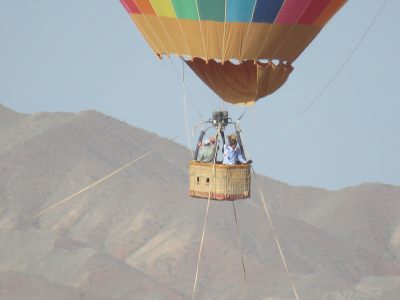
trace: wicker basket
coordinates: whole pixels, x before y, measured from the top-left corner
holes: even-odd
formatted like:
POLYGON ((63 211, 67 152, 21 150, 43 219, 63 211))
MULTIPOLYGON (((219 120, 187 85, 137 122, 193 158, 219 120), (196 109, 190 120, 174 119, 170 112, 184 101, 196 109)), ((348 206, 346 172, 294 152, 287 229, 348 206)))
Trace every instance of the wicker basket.
POLYGON ((219 163, 215 164, 209 163, 203 163, 195 161, 191 161, 189 167, 189 194, 193 197, 204 198, 216 200, 232 200, 249 198, 250 196, 251 175, 250 170, 250 164, 232 165, 223 165, 219 163))

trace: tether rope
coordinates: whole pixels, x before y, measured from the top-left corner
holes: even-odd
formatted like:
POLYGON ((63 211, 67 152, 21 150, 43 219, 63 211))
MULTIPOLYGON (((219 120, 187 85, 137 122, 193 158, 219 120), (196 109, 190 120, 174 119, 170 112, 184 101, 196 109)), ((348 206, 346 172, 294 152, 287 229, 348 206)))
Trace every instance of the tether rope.
POLYGON ((299 297, 296 288, 292 279, 287 265, 286 260, 284 255, 276 232, 267 206, 266 201, 264 197, 261 189, 258 183, 257 176, 253 168, 254 167, 251 167, 255 182, 261 198, 265 212, 266 212, 267 219, 269 223, 271 231, 273 236, 280 255, 283 264, 287 274, 289 282, 290 282, 293 293, 296 299, 297 300, 299 300, 299 297))
MULTIPOLYGON (((205 93, 203 89, 197 89, 202 93, 202 97, 207 100, 209 106, 214 109, 216 107, 219 105, 221 108, 224 104, 224 101, 220 98, 218 97, 217 103, 212 103, 212 100, 210 100, 209 96, 205 93)), ((179 78, 180 82, 182 80, 177 69, 175 65, 170 57, 168 57, 169 60, 172 67, 176 74, 177 78, 179 78)), ((198 108, 191 99, 190 97, 187 97, 190 101, 194 107, 197 113, 200 117, 202 119, 204 119, 199 109, 198 108)), ((181 61, 184 63, 186 63, 185 59, 181 56, 180 57, 181 61)), ((188 92, 185 88, 185 93, 188 94, 188 92)), ((189 96, 191 96, 192 97, 194 95, 189 94, 189 96)), ((214 96, 216 95, 214 94, 213 94, 214 96)))
POLYGON ((186 95, 185 76, 185 64, 182 59, 182 80, 181 78, 182 84, 183 101, 184 111, 184 115, 185 123, 186 133, 188 144, 192 157, 193 157, 193 153, 192 146, 190 139, 190 133, 188 121, 188 117, 187 106, 186 95))
POLYGON ((3 232, 0 236, 3 236, 14 230, 15 230, 24 225, 31 222, 36 219, 40 216, 61 205, 64 204, 74 198, 92 188, 104 181, 108 179, 116 174, 148 156, 157 150, 160 146, 173 141, 178 138, 182 134, 180 134, 175 137, 166 141, 162 141, 151 150, 143 154, 130 162, 119 168, 113 171, 107 175, 100 179, 83 188, 77 192, 53 204, 41 211, 37 213, 30 218, 18 224, 12 228, 3 232))
MULTIPOLYGON (((190 299, 194 300, 196 291, 198 278, 199 270, 200 263, 203 246, 204 242, 206 226, 210 203, 211 195, 211 188, 212 186, 210 182, 210 186, 207 204, 203 227, 201 239, 199 248, 198 257, 197 263, 195 276, 192 293, 192 298, 190 299)), ((214 172, 214 168, 213 166, 213 170, 214 172)))
POLYGON ((322 95, 336 79, 343 70, 347 65, 356 52, 363 41, 373 26, 383 10, 385 6, 389 0, 384 0, 371 22, 349 55, 334 74, 332 77, 310 102, 301 112, 297 114, 295 118, 282 130, 267 144, 261 145, 256 152, 259 152, 269 147, 273 144, 283 135, 295 125, 301 118, 311 107, 313 105, 317 102, 322 95))
MULTIPOLYGON (((216 172, 215 166, 216 164, 217 156, 218 142, 217 142, 216 146, 215 144, 216 149, 213 163, 212 176, 210 183, 210 185, 208 197, 206 210, 204 220, 202 234, 198 253, 198 257, 195 276, 192 293, 192 298, 190 299, 194 300, 195 298, 196 291, 200 264, 201 256, 204 242, 207 219, 208 216, 211 197, 211 193, 213 184, 215 184, 216 172)), ((217 133, 216 140, 218 141, 218 135, 217 133)))
POLYGON ((248 108, 245 108, 241 115, 239 116, 238 121, 239 121, 247 114, 248 110, 248 108))
MULTIPOLYGON (((179 73, 179 72, 177 68, 173 62, 171 58, 172 57, 167 57, 170 64, 172 68, 175 73, 177 79, 183 84, 182 81, 182 77, 179 73)), ((196 113, 198 114, 201 119, 204 119, 200 111, 193 101, 192 101, 190 96, 189 98, 187 94, 188 92, 186 88, 185 87, 185 92, 187 99, 189 99, 195 109, 196 113)), ((185 62, 183 58, 181 56, 180 59, 183 61, 181 62, 185 62)), ((207 97, 204 98, 208 99, 207 97)), ((188 95, 191 96, 193 95, 188 95)))
POLYGON ((233 210, 235 219, 236 229, 238 238, 238 242, 241 253, 241 259, 242 263, 243 275, 246 285, 247 286, 245 262, 243 250, 243 246, 242 245, 240 235, 241 237, 238 221, 237 214, 235 205, 235 201, 232 201, 233 210))

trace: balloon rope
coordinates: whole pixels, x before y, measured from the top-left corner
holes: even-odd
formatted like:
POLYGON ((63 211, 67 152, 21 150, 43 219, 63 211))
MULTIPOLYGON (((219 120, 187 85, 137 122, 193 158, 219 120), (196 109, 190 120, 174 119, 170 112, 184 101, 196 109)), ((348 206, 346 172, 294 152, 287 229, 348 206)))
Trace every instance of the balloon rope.
POLYGON ((185 81, 185 64, 182 60, 182 91, 184 111, 185 125, 187 138, 188 144, 189 149, 190 149, 191 155, 193 158, 193 150, 192 145, 190 139, 190 133, 188 119, 186 92, 185 81))
POLYGON ((264 197, 261 189, 259 185, 257 180, 257 176, 252 166, 252 172, 255 179, 256 185, 260 195, 263 205, 270 227, 272 233, 278 250, 287 275, 289 281, 291 285, 292 290, 296 300, 300 300, 295 286, 290 274, 280 243, 276 232, 274 228, 270 214, 264 197))
MULTIPOLYGON (((200 119, 204 120, 204 118, 198 108, 192 100, 191 97, 188 97, 188 91, 185 87, 185 95, 186 99, 188 99, 191 104, 195 109, 200 118, 200 119)), ((171 66, 175 73, 176 77, 181 83, 181 84, 185 84, 183 83, 182 82, 182 77, 179 73, 176 67, 171 58, 168 59, 168 60, 171 66)), ((204 98, 209 100, 209 98, 205 96, 204 97, 204 98)), ((184 60, 182 57, 181 59, 184 64, 184 60)), ((186 87, 186 84, 185 85, 186 87)))
MULTIPOLYGON (((250 30, 253 25, 253 22, 249 22, 251 23, 247 24, 247 28, 244 40, 243 41, 243 45, 241 47, 239 55, 241 62, 243 59, 243 55, 244 51, 247 47, 247 41, 250 30)), ((254 3, 252 11, 251 20, 253 20, 256 6, 257 5, 257 1, 254 1, 254 3)))
MULTIPOLYGON (((194 300, 195 298, 197 284, 198 278, 201 255, 203 247, 205 235, 206 226, 210 203, 211 195, 211 190, 212 186, 210 181, 210 186, 207 204, 203 227, 200 244, 198 253, 198 257, 196 269, 195 276, 192 293, 192 298, 190 299, 194 300)), ((215 171, 214 166, 215 168, 215 163, 213 167, 213 172, 215 171)))
MULTIPOLYGON (((204 35, 202 26, 201 22, 198 22, 202 38, 203 43, 204 55, 205 60, 208 61, 206 42, 204 35)), ((198 4, 198 1, 195 1, 196 7, 198 18, 198 20, 201 20, 198 4)))
POLYGON ((236 209, 235 205, 235 201, 232 201, 233 209, 235 220, 236 227, 237 237, 238 242, 241 253, 241 260, 242 262, 243 276, 247 287, 246 273, 245 262, 243 250, 243 246, 242 245, 240 235, 241 237, 239 226, 236 209))
MULTIPOLYGON (((217 158, 217 152, 215 152, 215 154, 213 164, 212 175, 211 180, 209 184, 209 190, 207 204, 206 210, 204 218, 204 222, 203 227, 200 244, 198 253, 198 257, 195 275, 192 293, 192 298, 190 299, 194 300, 195 298, 196 291, 198 278, 200 262, 205 237, 205 233, 210 204, 212 188, 213 184, 215 184, 216 175, 216 171, 215 167, 217 158)), ((218 140, 219 140, 218 136, 219 134, 217 132, 216 141, 217 139, 216 149, 218 149, 218 140)))
POLYGON ((338 69, 333 76, 317 94, 310 102, 301 112, 297 114, 295 118, 282 130, 267 144, 263 144, 258 148, 257 153, 264 150, 273 144, 283 135, 295 125, 301 118, 319 99, 322 95, 330 86, 336 79, 343 70, 347 65, 358 49, 359 47, 366 37, 370 30, 373 26, 383 10, 385 6, 389 0, 384 0, 384 1, 366 30, 363 34, 360 39, 347 58, 341 65, 338 69))
POLYGON ((245 109, 239 117, 238 119, 239 121, 245 116, 248 111, 248 108, 245 108, 245 109))
POLYGON ((193 57, 193 55, 190 48, 189 44, 186 38, 186 34, 185 36, 182 26, 180 17, 179 19, 178 17, 176 20, 180 29, 182 36, 186 46, 188 55, 191 57, 193 57))
MULTIPOLYGON (((301 13, 292 25, 290 25, 290 28, 286 33, 284 38, 280 39, 280 42, 275 49, 271 57, 274 58, 277 53, 284 45, 286 39, 286 37, 287 39, 297 26, 298 23, 304 14, 311 5, 312 1, 309 1, 307 5, 304 6, 304 8, 301 13)), ((263 46, 260 49, 259 55, 261 55, 263 49, 266 41, 265 39, 263 46)), ((285 5, 285 3, 282 4, 281 8, 282 10, 285 5)), ((289 66, 292 62, 289 57, 289 66)))
POLYGON ((81 194, 96 186, 102 182, 108 179, 125 169, 132 165, 148 156, 157 150, 160 146, 173 141, 177 139, 181 134, 173 138, 166 141, 162 141, 151 150, 143 154, 130 162, 119 168, 113 171, 107 175, 100 179, 83 188, 77 192, 53 204, 32 216, 32 217, 26 220, 19 223, 14 227, 2 233, 0 236, 4 236, 13 230, 15 230, 26 224, 31 222, 36 219, 40 216, 67 202, 81 194))
POLYGON ((227 2, 229 1, 225 1, 224 8, 224 24, 223 31, 222 48, 222 54, 221 61, 223 65, 226 59, 226 33, 227 15, 227 2))
MULTIPOLYGON (((260 56, 270 36, 270 33, 273 27, 274 26, 270 26, 263 42, 258 52, 257 57, 261 57, 260 56)), ((280 13, 284 6, 285 8, 285 2, 288 0, 284 0, 284 1, 281 6, 277 14, 278 16, 280 13)), ((293 27, 291 27, 292 29, 290 30, 293 30, 294 25, 290 25, 293 27)), ((272 58, 274 57, 273 55, 272 58)))
MULTIPOLYGON (((257 176, 254 170, 253 166, 251 166, 251 168, 256 185, 261 198, 268 222, 269 224, 278 250, 283 264, 294 295, 296 298, 296 300, 300 300, 295 286, 291 278, 289 270, 287 265, 286 260, 281 247, 278 237, 274 228, 273 224, 268 208, 267 204, 261 189, 258 183, 257 176)), ((250 153, 248 157, 251 157, 250 153)), ((243 133, 242 135, 242 140, 243 138, 243 133)))

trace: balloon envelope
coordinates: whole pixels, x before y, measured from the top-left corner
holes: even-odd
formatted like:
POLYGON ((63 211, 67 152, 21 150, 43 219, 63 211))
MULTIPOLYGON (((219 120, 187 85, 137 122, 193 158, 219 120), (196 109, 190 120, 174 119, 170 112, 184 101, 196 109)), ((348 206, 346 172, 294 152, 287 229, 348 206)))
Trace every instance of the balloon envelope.
POLYGON ((160 56, 174 54, 190 58, 188 64, 199 77, 225 101, 237 104, 249 104, 277 90, 286 80, 293 69, 291 64, 311 42, 334 14, 345 4, 348 0, 120 0, 154 52, 160 56), (267 64, 260 63, 261 60, 268 60, 267 64), (240 77, 240 85, 234 85, 240 77))

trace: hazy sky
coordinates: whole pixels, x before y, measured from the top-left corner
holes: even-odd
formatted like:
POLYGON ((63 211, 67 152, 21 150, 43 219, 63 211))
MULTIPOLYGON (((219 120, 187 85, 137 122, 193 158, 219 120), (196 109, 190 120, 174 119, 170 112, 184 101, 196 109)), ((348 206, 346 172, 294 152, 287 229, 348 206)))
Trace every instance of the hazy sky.
MULTIPOLYGON (((295 69, 288 81, 278 92, 264 99, 248 110, 241 123, 247 153, 253 160, 257 172, 294 185, 307 185, 335 189, 367 182, 379 182, 400 185, 400 99, 399 84, 400 23, 398 16, 400 1, 390 0, 362 43, 346 66, 314 105, 279 140, 274 138, 303 110, 331 79, 353 50, 370 24, 384 0, 350 0, 293 65, 295 69)), ((0 102, 16 111, 30 113, 41 111, 77 111, 94 109, 165 137, 172 137, 182 132, 185 126, 182 86, 180 79, 183 64, 176 58, 160 60, 154 55, 131 21, 128 15, 117 0, 0 0, 0 102)), ((219 99, 185 67, 185 84, 188 95, 189 124, 191 128, 203 118, 208 118, 212 111, 221 108, 219 99)), ((224 105, 235 120, 245 109, 224 105)), ((182 135, 179 141, 187 146, 187 139, 182 135)))

